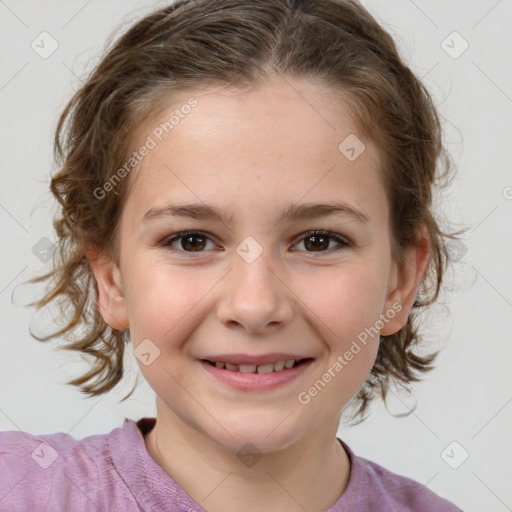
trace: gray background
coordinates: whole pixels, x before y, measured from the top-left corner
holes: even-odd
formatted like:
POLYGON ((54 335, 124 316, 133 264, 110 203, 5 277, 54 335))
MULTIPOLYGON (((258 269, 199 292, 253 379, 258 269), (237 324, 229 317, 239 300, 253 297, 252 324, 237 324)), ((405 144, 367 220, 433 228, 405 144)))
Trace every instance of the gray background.
MULTIPOLYGON (((406 418, 395 418, 379 403, 367 421, 353 428, 341 427, 339 434, 357 454, 370 459, 395 472, 409 476, 458 504, 465 511, 501 512, 512 509, 512 379, 510 368, 512 349, 511 228, 512 198, 511 149, 512 141, 512 72, 510 63, 512 4, 511 0, 467 1, 374 0, 362 2, 396 39, 407 62, 429 87, 446 122, 446 140, 459 171, 455 183, 439 200, 439 209, 456 227, 470 226, 464 241, 451 247, 458 262, 447 278, 449 287, 438 305, 425 316, 430 347, 444 347, 435 371, 414 387, 414 396, 405 398, 392 392, 389 410, 398 415, 417 403, 415 412, 406 418)), ((120 34, 136 19, 167 2, 124 0, 54 1, 0 0, 0 61, 1 155, 0 222, 1 244, 0 305, 0 430, 21 430, 37 434, 66 432, 79 439, 97 433, 105 433, 122 424, 123 419, 154 415, 154 393, 139 375, 139 387, 132 397, 119 405, 139 374, 132 352, 126 355, 127 375, 119 386, 102 397, 88 398, 63 383, 85 367, 79 356, 56 350, 55 340, 44 344, 31 338, 27 326, 50 326, 53 319, 20 305, 36 298, 37 287, 22 284, 30 277, 49 268, 32 250, 54 240, 51 219, 57 208, 48 191, 49 178, 54 169, 52 157, 52 136, 59 114, 87 71, 95 65, 107 39, 115 28, 120 34), (57 49, 45 58, 53 43, 45 31, 56 41, 57 49), (39 45, 37 54, 30 44, 39 45)))

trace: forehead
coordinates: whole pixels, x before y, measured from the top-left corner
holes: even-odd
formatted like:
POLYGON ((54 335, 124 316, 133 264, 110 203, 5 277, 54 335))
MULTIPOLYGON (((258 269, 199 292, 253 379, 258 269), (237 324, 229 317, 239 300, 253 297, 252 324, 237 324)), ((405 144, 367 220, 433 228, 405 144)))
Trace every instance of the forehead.
MULTIPOLYGON (((236 213, 237 208, 278 208, 284 203, 299 202, 302 197, 309 202, 330 195, 332 199, 350 199, 354 205, 366 210, 386 199, 379 175, 380 160, 378 150, 372 142, 358 134, 345 98, 322 84, 305 80, 277 78, 266 85, 242 90, 217 87, 179 93, 158 116, 148 121, 138 135, 137 142, 141 144, 150 137, 155 145, 143 159, 140 168, 132 181, 126 207, 138 223, 148 208, 172 202, 205 202, 236 213)), ((382 215, 385 204, 375 214, 382 215)))

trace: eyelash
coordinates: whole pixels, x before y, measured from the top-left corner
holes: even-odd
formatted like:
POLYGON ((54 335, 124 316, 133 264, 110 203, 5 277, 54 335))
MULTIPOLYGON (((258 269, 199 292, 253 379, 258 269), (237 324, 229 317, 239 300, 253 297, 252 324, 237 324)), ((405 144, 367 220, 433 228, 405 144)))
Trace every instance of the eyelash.
MULTIPOLYGON (((321 251, 299 251, 299 252, 331 254, 347 247, 351 245, 348 240, 333 232, 321 230, 314 230, 304 233, 302 236, 294 245, 311 236, 324 236, 339 243, 340 245, 332 249, 321 251)), ((202 237, 206 237, 208 240, 213 241, 208 235, 207 233, 200 231, 184 231, 175 234, 165 239, 161 244, 163 247, 173 251, 186 254, 192 257, 196 257, 202 255, 206 251, 189 251, 181 250, 171 247, 171 244, 176 241, 191 235, 198 235, 202 237)))

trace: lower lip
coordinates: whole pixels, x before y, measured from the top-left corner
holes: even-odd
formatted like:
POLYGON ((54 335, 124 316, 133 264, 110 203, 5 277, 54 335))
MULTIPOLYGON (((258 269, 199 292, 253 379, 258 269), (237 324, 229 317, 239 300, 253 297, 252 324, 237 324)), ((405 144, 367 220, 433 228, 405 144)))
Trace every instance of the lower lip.
POLYGON ((218 368, 205 361, 199 361, 203 368, 211 375, 221 382, 239 390, 246 391, 255 391, 275 389, 298 378, 313 363, 312 359, 304 362, 294 367, 277 372, 265 373, 245 373, 218 368))

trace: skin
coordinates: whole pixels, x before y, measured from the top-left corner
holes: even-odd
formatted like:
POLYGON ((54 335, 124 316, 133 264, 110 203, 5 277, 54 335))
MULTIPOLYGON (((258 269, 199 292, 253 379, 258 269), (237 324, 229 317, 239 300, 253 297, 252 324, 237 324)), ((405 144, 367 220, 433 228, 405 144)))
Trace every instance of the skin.
MULTIPOLYGON (((378 337, 370 338, 365 347, 305 406, 296 399, 327 371, 365 328, 371 326, 396 303, 403 309, 380 330, 385 336, 397 332, 405 323, 429 259, 428 239, 422 231, 419 244, 406 250, 406 265, 401 269, 392 261, 388 202, 379 175, 379 152, 373 142, 360 136, 367 149, 351 163, 337 148, 341 141, 357 131, 342 100, 318 82, 276 77, 262 87, 243 90, 209 88, 174 99, 163 119, 192 95, 199 103, 146 157, 138 174, 131 177, 130 190, 121 218, 119 263, 104 253, 87 252, 98 284, 100 309, 106 322, 115 329, 129 328, 134 349, 146 338, 157 346, 161 354, 147 367, 137 359, 141 372, 156 394, 157 424, 144 440, 151 456, 194 499, 208 511, 326 510, 342 496, 350 477, 350 460, 335 437, 343 406, 357 393, 371 371, 378 350, 378 337), (270 392, 237 391, 211 378, 197 360, 211 353, 262 353, 287 352, 310 355, 315 361, 298 379, 270 392), (367 224, 345 216, 274 222, 280 210, 291 203, 342 200, 368 216, 367 224), (149 208, 185 202, 204 202, 233 213, 233 222, 176 218, 159 219, 145 226, 140 221, 149 208), (172 235, 185 230, 198 230, 210 235, 196 258, 182 239, 173 243, 174 251, 162 243, 172 235), (334 240, 316 252, 306 231, 328 230, 347 238, 351 245, 341 246, 334 240), (237 254, 236 247, 250 235, 261 245, 263 253, 250 264, 237 254), (263 457, 247 468, 236 455, 247 441, 257 446, 263 457)), ((155 118, 139 133, 142 142, 160 120, 155 118)))

